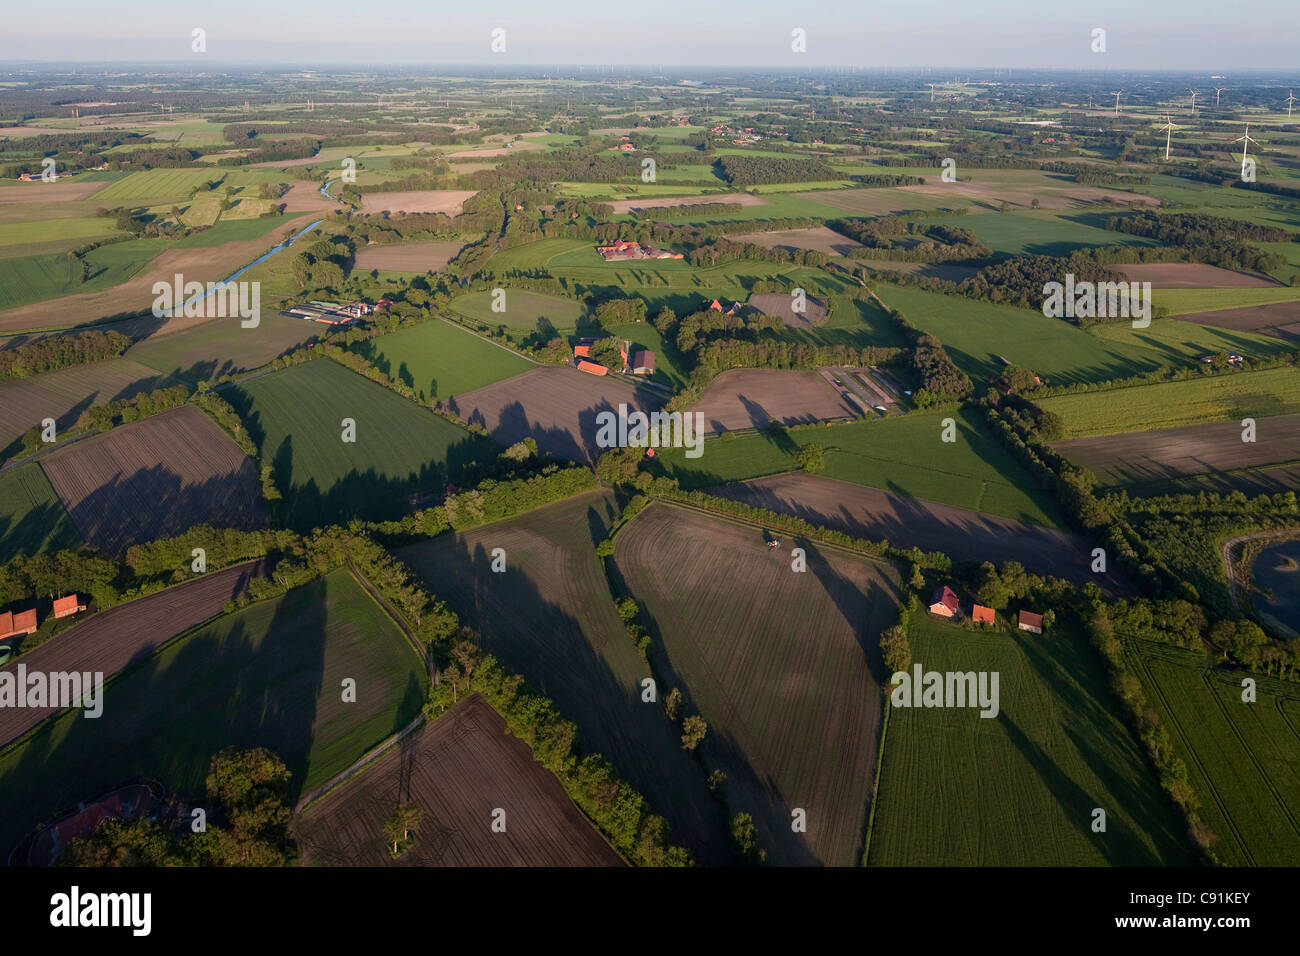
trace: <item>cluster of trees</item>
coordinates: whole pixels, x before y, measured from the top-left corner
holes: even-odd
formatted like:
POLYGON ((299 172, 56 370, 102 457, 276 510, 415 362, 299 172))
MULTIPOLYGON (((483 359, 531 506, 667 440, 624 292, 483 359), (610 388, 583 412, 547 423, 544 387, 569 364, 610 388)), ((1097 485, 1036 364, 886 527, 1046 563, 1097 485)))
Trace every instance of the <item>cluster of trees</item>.
POLYGON ((172 827, 156 819, 108 820, 88 836, 73 840, 58 860, 60 866, 92 867, 229 866, 290 866, 296 861, 296 849, 289 831, 291 774, 281 757, 264 747, 241 751, 230 747, 214 757, 205 783, 209 806, 204 829, 196 834, 189 825, 189 816, 183 813, 172 827))
POLYGON ((0 351, 0 379, 23 378, 40 373, 118 356, 132 344, 131 339, 117 331, 92 330, 74 335, 50 335, 27 344, 0 351))
MULTIPOLYGON (((647 206, 634 211, 639 218, 650 219, 690 218, 707 215, 728 214, 738 212, 745 208, 742 204, 731 202, 703 202, 671 206, 647 206)), ((610 213, 612 215, 612 206, 608 206, 610 213)))
MULTIPOLYGON (((1064 282, 1065 274, 1073 274, 1076 282, 1107 283, 1125 281, 1123 276, 1097 263, 1094 258, 1085 254, 1073 254, 1067 257, 1036 255, 1017 256, 986 266, 976 274, 958 283, 955 290, 958 294, 997 303, 1009 304, 1040 310, 1044 299, 1044 286, 1050 282, 1064 282)), ((1069 320, 1081 325, 1103 320, 1085 317, 1069 320)))
POLYGON ((870 259, 885 259, 913 262, 927 262, 983 259, 992 256, 994 251, 968 230, 941 224, 927 224, 898 217, 886 217, 879 219, 838 219, 826 223, 830 228, 861 243, 864 248, 853 249, 849 254, 851 258, 870 259))
POLYGON ((1264 242, 1285 242, 1300 239, 1300 234, 1278 227, 1261 225, 1242 220, 1203 214, 1143 212, 1131 215, 1111 217, 1105 224, 1106 229, 1154 239, 1171 245, 1186 246, 1202 245, 1225 239, 1264 242))
POLYGON ((801 156, 777 157, 738 154, 719 157, 714 163, 718 175, 733 186, 742 188, 756 185, 793 182, 835 180, 843 177, 822 159, 801 156))
POLYGON ((294 257, 291 264, 295 282, 302 288, 315 288, 337 290, 343 286, 347 272, 351 270, 354 262, 354 250, 351 238, 322 238, 294 257))
POLYGON ((918 177, 905 174, 855 174, 849 176, 850 181, 869 188, 894 187, 920 185, 925 185, 925 177, 918 177))
POLYGON ((1148 700, 1140 679, 1128 669, 1127 661, 1107 602, 1096 596, 1084 613, 1084 620, 1091 642, 1103 657, 1108 668, 1111 688, 1122 703, 1157 772, 1161 786, 1182 813, 1188 824, 1188 837, 1202 852, 1207 862, 1215 862, 1213 847, 1218 838, 1198 814, 1199 802, 1192 786, 1186 764, 1175 752, 1173 738, 1148 700))
POLYGON ((830 257, 820 250, 796 249, 780 246, 770 247, 755 243, 737 242, 722 237, 718 237, 694 248, 687 255, 687 259, 693 266, 711 266, 738 260, 752 260, 772 262, 819 268, 825 266, 830 257))

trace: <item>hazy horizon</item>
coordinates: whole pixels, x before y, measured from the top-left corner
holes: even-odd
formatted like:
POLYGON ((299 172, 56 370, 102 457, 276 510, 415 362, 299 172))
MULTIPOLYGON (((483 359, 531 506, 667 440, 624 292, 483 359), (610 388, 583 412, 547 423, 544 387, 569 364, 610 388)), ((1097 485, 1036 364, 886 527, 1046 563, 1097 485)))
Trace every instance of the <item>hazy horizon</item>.
POLYGON ((846 0, 800 5, 754 0, 732 12, 676 0, 641 6, 592 7, 582 0, 553 0, 545 10, 519 0, 441 11, 414 0, 393 0, 382 7, 384 17, 369 17, 344 0, 286 0, 273 6, 251 0, 229 0, 219 5, 142 0, 109 5, 78 0, 58 4, 58 16, 10 21, 11 32, 0 38, 0 68, 56 63, 236 66, 393 67, 421 68, 461 66, 516 68, 613 64, 641 68, 756 68, 806 70, 817 68, 1089 70, 1212 73, 1296 70, 1299 33, 1291 0, 1264 0, 1249 7, 1250 16, 1234 16, 1217 3, 1152 0, 1138 8, 1127 0, 1105 0, 1068 12, 1043 9, 1032 0, 992 0, 978 10, 954 0, 934 0, 916 11, 867 9, 846 0), (206 30, 206 53, 191 52, 192 30, 206 30), (791 31, 806 30, 806 53, 791 51, 791 31), (1106 30, 1106 53, 1092 52, 1094 28, 1106 30), (505 52, 492 52, 492 30, 505 29, 505 52))

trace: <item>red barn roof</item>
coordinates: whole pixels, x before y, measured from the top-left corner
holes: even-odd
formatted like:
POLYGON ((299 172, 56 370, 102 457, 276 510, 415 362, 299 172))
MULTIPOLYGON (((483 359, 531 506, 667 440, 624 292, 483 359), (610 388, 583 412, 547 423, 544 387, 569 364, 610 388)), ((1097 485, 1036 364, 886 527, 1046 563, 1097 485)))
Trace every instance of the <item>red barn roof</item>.
POLYGON ((1019 613, 1019 627, 1022 629, 1036 629, 1041 633, 1043 626, 1043 615, 1028 611, 1022 610, 1019 613))
POLYGON ((949 616, 958 610, 959 604, 957 596, 947 585, 936 588, 931 600, 930 609, 944 608, 949 616))
POLYGON ((592 362, 584 360, 580 360, 577 364, 577 369, 597 375, 606 375, 608 371, 605 366, 592 362))
POLYGON ((972 620, 978 623, 996 624, 995 613, 993 609, 975 603, 972 608, 972 620))
POLYGON ((59 618, 71 615, 86 610, 86 605, 79 600, 78 595, 74 594, 56 599, 53 604, 53 612, 55 617, 59 618))

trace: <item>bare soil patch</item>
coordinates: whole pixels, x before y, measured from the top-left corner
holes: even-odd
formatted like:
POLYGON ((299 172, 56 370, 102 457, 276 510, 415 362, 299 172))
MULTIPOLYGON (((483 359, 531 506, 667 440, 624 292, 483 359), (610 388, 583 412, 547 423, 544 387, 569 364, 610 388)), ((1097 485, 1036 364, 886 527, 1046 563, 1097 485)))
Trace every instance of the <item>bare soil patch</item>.
MULTIPOLYGON (((1038 199, 1042 209, 1064 209, 1080 207, 1104 200, 1123 202, 1144 201, 1152 205, 1159 205, 1159 201, 1153 197, 1111 189, 1081 185, 1063 180, 1053 181, 1046 180, 1040 183, 1006 182, 931 182, 921 185, 898 187, 901 194, 918 194, 935 198, 962 201, 989 208, 998 208, 1002 202, 1028 209, 1034 199, 1038 199)), ((974 174, 978 178, 981 171, 977 170, 974 174)))
POLYGON ((717 487, 710 493, 797 517, 871 540, 885 539, 897 547, 942 551, 957 560, 1002 562, 1016 559, 1032 573, 1057 576, 1081 584, 1094 579, 1104 587, 1129 589, 1116 575, 1096 575, 1090 571, 1091 547, 1077 535, 805 473, 799 472, 717 487))
POLYGON ((753 293, 746 304, 766 315, 780 317, 785 326, 795 328, 810 328, 824 324, 828 315, 828 305, 825 299, 809 296, 805 299, 805 312, 795 312, 791 295, 779 293, 753 293))
POLYGON ((1256 274, 1239 272, 1201 263, 1149 263, 1111 266, 1112 270, 1121 273, 1128 281, 1150 281, 1154 287, 1168 289, 1201 288, 1252 288, 1278 286, 1278 282, 1269 277, 1256 274))
POLYGON ((656 669, 688 697, 687 714, 697 710, 710 726, 701 748, 706 765, 726 773, 728 809, 750 812, 771 864, 856 866, 871 798, 883 707, 878 636, 896 617, 897 574, 890 566, 782 536, 781 548, 768 548, 762 531, 657 502, 636 518, 618 538, 614 561, 618 576, 642 605, 653 638, 656 669), (805 549, 807 573, 791 573, 791 547, 805 549), (794 808, 806 810, 807 833, 794 833, 791 823, 794 808))
POLYGON ((1248 331, 1275 337, 1300 344, 1300 301, 1291 301, 1250 307, 1194 313, 1178 316, 1182 320, 1209 326, 1237 331, 1248 331))
MULTIPOLYGON (((19 658, 31 671, 102 672, 106 680, 139 659, 146 657, 171 639, 223 613, 224 605, 245 590, 252 578, 267 573, 265 562, 251 562, 207 573, 181 584, 93 615, 19 658)), ((48 708, 0 708, 0 748, 22 735, 58 709, 48 708)), ((17 661, 6 666, 12 671, 17 661)))
POLYGON ((1243 442, 1241 425, 1237 422, 1218 422, 1154 431, 1084 438, 1053 443, 1052 447, 1068 458, 1094 471, 1104 484, 1134 486, 1165 482, 1188 476, 1231 471, 1269 465, 1300 462, 1300 413, 1257 419, 1257 442, 1243 442))
POLYGON ((811 250, 823 252, 829 255, 842 256, 862 244, 838 233, 827 227, 823 226, 804 229, 797 229, 745 234, 738 234, 730 238, 738 242, 750 242, 770 248, 781 248, 795 250, 811 250))
POLYGON ((382 212, 435 213, 441 212, 450 216, 460 215, 465 200, 477 194, 475 190, 432 190, 428 191, 382 192, 364 193, 362 199, 362 212, 369 214, 382 212))
POLYGON ((620 866, 624 862, 567 796, 558 780, 532 757, 528 744, 508 734, 504 720, 480 697, 472 695, 432 724, 426 725, 374 760, 369 766, 299 812, 294 824, 304 866, 620 866), (385 843, 384 823, 400 802, 415 803, 424 813, 411 848, 393 860, 385 843), (493 809, 505 809, 506 832, 492 832, 493 809))
POLYGON ((509 520, 453 536, 445 535, 399 549, 397 553, 467 624, 481 633, 484 648, 555 703, 565 718, 576 723, 580 748, 603 755, 646 800, 651 809, 668 819, 674 842, 691 849, 701 864, 730 863, 730 843, 725 822, 695 760, 680 747, 680 733, 659 709, 645 705, 635 691, 648 671, 610 601, 609 584, 593 547, 605 537, 616 513, 612 491, 602 490, 580 495, 509 520), (492 549, 501 547, 509 557, 504 573, 490 571, 492 549))
POLYGON ((108 183, 100 181, 62 182, 56 181, 51 183, 44 182, 7 186, 0 189, 0 205, 31 203, 42 205, 82 201, 98 190, 105 187, 108 183))
POLYGON ((256 466, 230 438, 197 407, 185 406, 120 427, 56 452, 39 462, 84 540, 115 556, 133 544, 179 533, 198 523, 247 529, 267 526, 267 516, 256 466))
POLYGON ((355 257, 355 269, 363 271, 377 269, 385 271, 400 271, 421 273, 442 271, 464 246, 458 242, 436 242, 407 242, 370 245, 358 250, 355 257))
POLYGON ((674 207, 686 205, 720 203, 735 203, 745 206, 760 206, 769 204, 767 199, 747 193, 733 193, 729 194, 710 194, 676 197, 647 197, 609 202, 616 214, 626 213, 631 211, 659 207, 674 207))
POLYGON ((663 399, 657 392, 608 377, 597 376, 568 367, 544 366, 450 399, 447 406, 469 424, 482 424, 496 441, 507 446, 530 436, 536 440, 540 450, 580 462, 593 463, 605 449, 596 446, 597 415, 604 410, 617 414, 620 403, 626 404, 629 410, 653 411, 662 407, 663 399))
POLYGON ((706 430, 714 432, 765 427, 773 417, 786 425, 830 419, 855 418, 859 413, 816 371, 769 369, 737 369, 722 373, 708 386, 690 411, 703 413, 706 430))

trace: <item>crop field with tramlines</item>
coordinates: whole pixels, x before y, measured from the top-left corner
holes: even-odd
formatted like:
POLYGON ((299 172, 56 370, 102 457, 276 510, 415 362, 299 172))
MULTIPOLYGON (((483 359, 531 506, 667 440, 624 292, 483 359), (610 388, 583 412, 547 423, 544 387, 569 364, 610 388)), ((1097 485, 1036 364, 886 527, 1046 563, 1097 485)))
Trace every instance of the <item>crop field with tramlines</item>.
POLYGON ((769 549, 759 528, 715 519, 676 506, 656 503, 637 516, 618 537, 613 566, 621 588, 637 600, 654 640, 653 662, 665 685, 683 690, 687 712, 702 714, 711 729, 700 747, 705 765, 726 773, 728 811, 751 813, 770 863, 852 865, 860 854, 874 776, 882 712, 878 636, 896 615, 897 573, 891 566, 793 539, 769 549), (793 574, 791 548, 806 549, 807 571, 793 574), (794 810, 806 810, 807 833, 792 831, 794 810))
POLYGON ((265 463, 270 463, 282 498, 273 509, 273 515, 288 526, 307 529, 331 523, 346 523, 349 517, 392 518, 410 509, 410 496, 441 493, 471 461, 490 462, 500 451, 492 442, 473 434, 326 358, 249 380, 222 393, 239 412, 265 463), (355 442, 344 441, 345 418, 355 423, 355 442))
POLYGON ((29 463, 0 475, 0 562, 6 562, 20 554, 29 556, 76 546, 81 538, 38 464, 29 463))
POLYGON ((1244 703, 1241 674, 1208 668, 1205 656, 1183 649, 1141 641, 1127 642, 1125 651, 1146 688, 1151 703, 1173 734, 1179 755, 1184 759, 1200 804, 1199 813, 1219 839, 1212 849, 1225 866, 1291 866, 1300 854, 1300 772, 1295 756, 1300 744, 1300 688, 1257 674, 1257 701, 1244 703))
POLYGON ((867 864, 885 866, 955 866, 1189 865, 1194 861, 1179 819, 1150 772, 1141 744, 1113 710, 1111 694, 1095 653, 1072 627, 1061 625, 1040 636, 1004 627, 975 632, 925 615, 908 627, 913 659, 924 671, 999 673, 999 712, 994 718, 981 717, 979 708, 890 708, 867 864), (1093 808, 1107 810, 1106 833, 1092 832, 1093 808))

